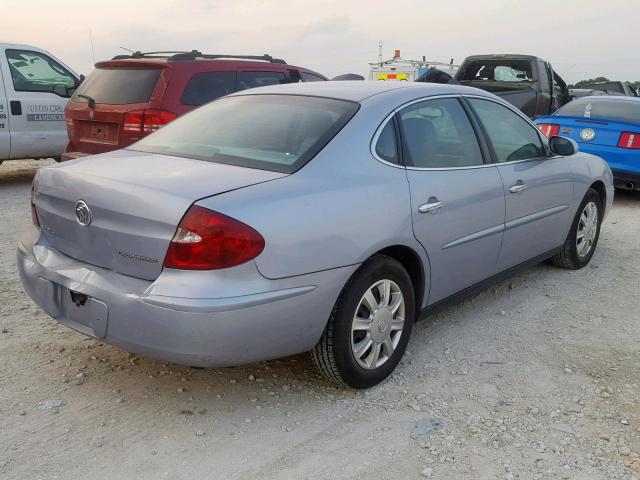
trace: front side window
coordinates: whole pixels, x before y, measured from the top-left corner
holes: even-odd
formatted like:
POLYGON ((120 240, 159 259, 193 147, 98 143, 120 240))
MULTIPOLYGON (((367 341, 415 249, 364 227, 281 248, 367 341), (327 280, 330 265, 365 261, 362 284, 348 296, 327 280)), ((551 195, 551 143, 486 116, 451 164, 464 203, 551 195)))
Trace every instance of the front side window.
POLYGON ((498 162, 514 161, 542 157, 546 155, 541 139, 536 128, 510 109, 493 101, 477 99, 468 99, 481 122, 493 147, 498 162))
POLYGON ((398 118, 406 150, 407 164, 419 168, 450 168, 483 165, 483 159, 476 135, 466 113, 458 100, 454 98, 444 98, 424 101, 407 107, 399 113, 398 118))
POLYGON ((6 54, 13 84, 15 91, 32 92, 50 92, 67 98, 72 95, 77 85, 77 80, 67 69, 47 55, 39 52, 13 49, 7 49, 6 54))
POLYGON ((260 72, 238 72, 238 90, 242 90, 264 86, 275 85, 289 83, 289 80, 286 74, 282 72, 275 72, 264 71, 260 72))
POLYGON ((351 118, 359 108, 359 104, 349 101, 292 95, 242 95, 223 98, 195 110, 177 119, 131 146, 131 150, 142 151, 286 173, 293 173, 316 155, 351 118))
POLYGON ((199 106, 236 91, 236 72, 204 72, 194 74, 186 86, 181 99, 181 104, 199 106))

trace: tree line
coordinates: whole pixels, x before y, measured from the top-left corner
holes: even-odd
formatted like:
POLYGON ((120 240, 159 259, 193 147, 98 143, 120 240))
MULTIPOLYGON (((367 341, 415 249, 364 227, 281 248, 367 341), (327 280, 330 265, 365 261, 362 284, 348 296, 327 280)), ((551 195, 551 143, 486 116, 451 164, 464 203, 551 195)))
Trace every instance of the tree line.
MULTIPOLYGON (((596 83, 609 82, 610 80, 605 77, 596 77, 596 78, 579 81, 572 85, 567 86, 570 88, 582 88, 586 85, 596 83)), ((640 90, 640 80, 636 81, 627 81, 636 91, 640 90)))

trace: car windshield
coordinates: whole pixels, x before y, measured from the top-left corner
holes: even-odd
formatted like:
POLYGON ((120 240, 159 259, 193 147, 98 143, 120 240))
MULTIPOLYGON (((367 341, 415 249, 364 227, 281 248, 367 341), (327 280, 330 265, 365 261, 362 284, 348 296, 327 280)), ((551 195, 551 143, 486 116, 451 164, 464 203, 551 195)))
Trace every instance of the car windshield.
POLYGON ((210 103, 176 120, 155 133, 132 145, 129 149, 260 169, 288 173, 295 171, 316 155, 350 119, 360 106, 356 103, 342 100, 291 95, 243 95, 228 97, 210 103))
POLYGON ((585 97, 572 101, 557 111, 554 115, 561 116, 568 116, 592 118, 631 123, 640 124, 640 101, 630 100, 624 100, 604 97, 594 98, 585 97))

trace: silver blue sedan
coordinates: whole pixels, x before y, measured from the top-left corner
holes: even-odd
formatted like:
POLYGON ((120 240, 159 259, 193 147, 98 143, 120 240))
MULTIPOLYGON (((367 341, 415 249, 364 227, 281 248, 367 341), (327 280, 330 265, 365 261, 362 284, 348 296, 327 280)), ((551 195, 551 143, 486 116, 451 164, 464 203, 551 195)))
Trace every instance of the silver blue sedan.
POLYGON ((53 319, 85 334, 138 353, 193 366, 228 366, 310 351, 315 364, 330 380, 361 389, 377 384, 393 371, 405 351, 414 321, 457 298, 476 291, 522 267, 548 259, 565 268, 582 269, 594 254, 602 221, 613 200, 612 171, 599 157, 578 153, 575 142, 560 137, 546 138, 524 115, 488 92, 453 85, 350 82, 322 82, 268 87, 233 94, 194 111, 126 149, 40 169, 33 183, 32 204, 33 227, 18 243, 18 265, 25 290, 53 319))

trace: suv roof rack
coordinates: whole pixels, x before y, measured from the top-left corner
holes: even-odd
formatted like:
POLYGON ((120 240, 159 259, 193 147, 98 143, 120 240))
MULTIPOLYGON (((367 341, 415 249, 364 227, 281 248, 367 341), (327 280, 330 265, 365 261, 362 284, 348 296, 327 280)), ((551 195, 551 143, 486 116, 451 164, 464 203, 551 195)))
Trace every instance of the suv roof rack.
POLYGON ((136 51, 129 54, 116 55, 111 60, 133 59, 150 58, 165 59, 169 61, 178 61, 195 60, 200 58, 205 59, 231 59, 254 60, 280 64, 286 64, 285 60, 272 57, 271 55, 265 54, 260 56, 252 55, 236 55, 214 54, 204 54, 197 50, 189 51, 162 51, 146 52, 136 51))

